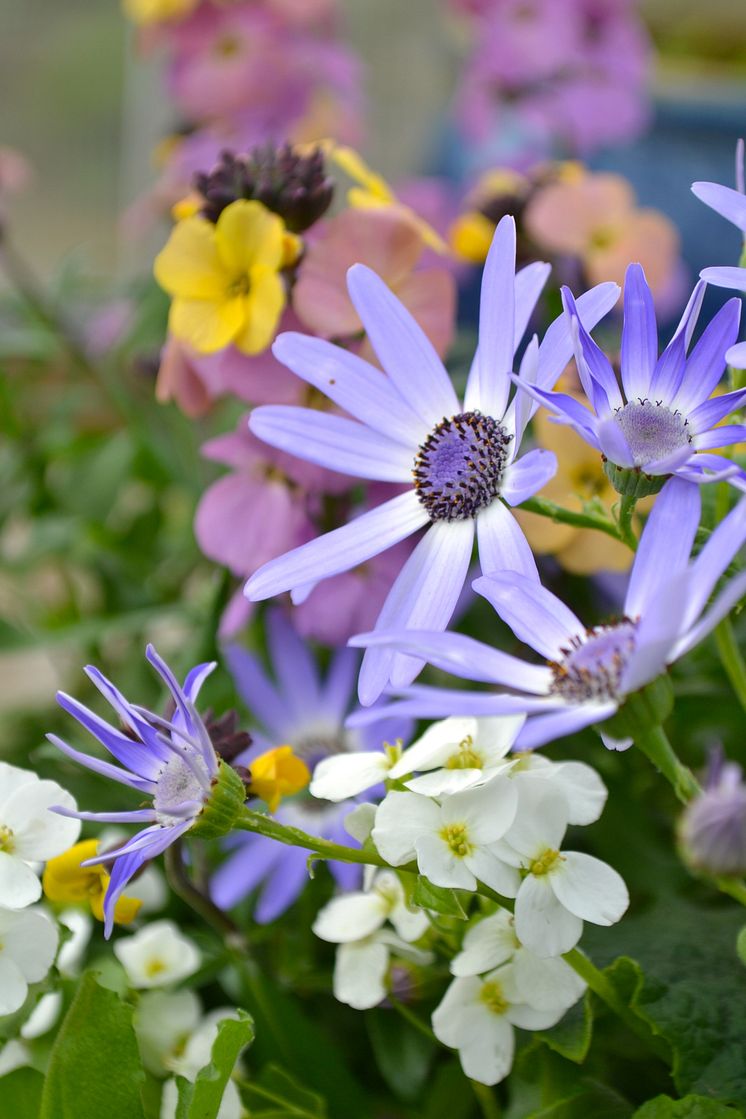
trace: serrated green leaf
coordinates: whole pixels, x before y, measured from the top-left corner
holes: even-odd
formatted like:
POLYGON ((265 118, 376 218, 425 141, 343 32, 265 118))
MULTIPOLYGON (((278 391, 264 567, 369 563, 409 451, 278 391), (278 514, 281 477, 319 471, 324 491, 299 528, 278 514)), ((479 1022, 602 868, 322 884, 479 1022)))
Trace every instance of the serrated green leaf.
POLYGON ((592 1039, 593 1015, 590 993, 588 991, 585 997, 568 1011, 558 1024, 550 1029, 535 1032, 535 1036, 561 1056, 577 1064, 582 1064, 586 1059, 592 1039))
POLYGON ((53 1047, 41 1102, 40 1119, 141 1119, 145 1119, 139 1090, 145 1081, 132 1022, 132 1009, 113 992, 100 986, 94 972, 87 972, 82 978, 77 994, 64 1019, 53 1047))
POLYGON ((219 1022, 215 1040, 212 1045, 210 1062, 200 1070, 193 1082, 181 1077, 177 1079, 178 1097, 176 1119, 216 1119, 228 1081, 242 1050, 254 1040, 254 1023, 250 1015, 239 1008, 236 1018, 225 1018, 219 1022))
POLYGON ((428 1076, 436 1048, 434 1043, 390 1010, 372 1010, 365 1014, 366 1024, 376 1062, 381 1075, 393 1092, 403 1100, 413 1101, 419 1098, 428 1076))
POLYGON ((44 1079, 43 1075, 35 1069, 27 1067, 21 1067, 0 1078, 0 1115, 12 1116, 12 1119, 39 1119, 39 1115, 44 1079))
POLYGON ((465 920, 467 919, 467 914, 455 890, 434 885, 426 878, 422 876, 418 876, 413 890, 412 899, 413 904, 421 908, 431 910, 440 914, 465 920))
POLYGON ((740 1119, 742 1112, 705 1097, 691 1095, 678 1100, 661 1095, 647 1102, 634 1113, 633 1119, 740 1119))
POLYGON ((267 1102, 273 1106, 260 1112, 251 1109, 252 1119, 262 1116, 266 1119, 327 1119, 326 1103, 320 1095, 302 1086, 286 1071, 277 1065, 271 1064, 262 1070, 259 1076, 243 1085, 243 1090, 245 1095, 267 1102))

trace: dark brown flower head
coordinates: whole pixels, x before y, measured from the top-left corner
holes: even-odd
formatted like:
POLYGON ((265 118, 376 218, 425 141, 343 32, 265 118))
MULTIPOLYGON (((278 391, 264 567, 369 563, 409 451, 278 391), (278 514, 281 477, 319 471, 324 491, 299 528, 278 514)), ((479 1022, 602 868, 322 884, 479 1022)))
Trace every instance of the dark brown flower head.
POLYGON ((334 182, 326 173, 324 152, 318 147, 305 154, 299 154, 288 144, 278 147, 268 144, 256 148, 243 155, 224 150, 212 172, 195 174, 194 185, 205 201, 200 213, 210 221, 216 222, 224 209, 238 199, 256 200, 281 217, 291 232, 301 233, 315 223, 327 210, 333 197, 334 182))

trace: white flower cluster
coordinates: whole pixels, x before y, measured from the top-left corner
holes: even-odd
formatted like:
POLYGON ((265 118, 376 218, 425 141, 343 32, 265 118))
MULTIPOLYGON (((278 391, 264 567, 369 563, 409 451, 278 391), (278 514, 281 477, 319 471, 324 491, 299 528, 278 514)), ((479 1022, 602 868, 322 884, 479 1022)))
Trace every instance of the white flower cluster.
MULTIPOLYGON (((366 838, 360 822, 369 816, 370 835, 378 853, 393 867, 413 866, 434 886, 476 892, 481 884, 514 903, 514 915, 503 908, 469 926, 460 952, 449 961, 453 980, 431 1021, 438 1040, 458 1050, 465 1074, 486 1084, 496 1084, 511 1069, 514 1026, 535 1029, 552 1027, 584 991, 584 983, 561 957, 577 945, 585 921, 607 926, 619 920, 628 906, 628 892, 619 874, 598 858, 561 848, 568 825, 588 825, 600 817, 608 793, 595 770, 580 762, 553 762, 541 755, 510 754, 524 717, 510 718, 451 718, 435 724, 407 750, 389 749, 351 766, 352 757, 326 759, 318 768, 310 791, 328 799, 343 800, 386 778, 393 784, 377 808, 357 808, 349 825, 358 839, 366 838)), ((321 938, 339 944, 334 977, 335 997, 359 1009, 374 1006, 395 986, 389 957, 424 965, 434 958, 430 949, 444 948, 425 910, 409 908, 403 885, 396 873, 383 870, 370 879, 366 891, 335 898, 320 912, 313 929, 321 938)))
POLYGON ((41 779, 32 772, 0 761, 0 1016, 13 1013, 21 1008, 26 1000, 29 985, 44 978, 55 960, 59 939, 57 925, 35 904, 41 898, 40 864, 68 850, 77 840, 81 828, 78 820, 65 818, 50 811, 50 807, 60 805, 75 811, 76 805, 72 796, 55 782, 41 779))

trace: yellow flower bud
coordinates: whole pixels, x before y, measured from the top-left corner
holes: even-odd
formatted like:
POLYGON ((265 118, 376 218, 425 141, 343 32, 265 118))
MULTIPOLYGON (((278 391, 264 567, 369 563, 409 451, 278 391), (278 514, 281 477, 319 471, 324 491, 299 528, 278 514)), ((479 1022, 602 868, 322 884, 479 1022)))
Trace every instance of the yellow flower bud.
POLYGON ((310 773, 304 761, 295 755, 291 746, 284 745, 265 752, 252 761, 249 770, 251 778, 249 791, 266 802, 271 812, 276 810, 282 798, 298 792, 305 788, 310 780, 310 773))

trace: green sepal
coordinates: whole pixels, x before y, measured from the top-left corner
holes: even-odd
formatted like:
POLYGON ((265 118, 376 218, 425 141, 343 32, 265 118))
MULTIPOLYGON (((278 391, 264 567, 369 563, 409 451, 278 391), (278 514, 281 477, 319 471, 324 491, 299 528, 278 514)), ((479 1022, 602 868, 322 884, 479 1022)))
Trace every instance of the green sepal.
POLYGON ((221 758, 216 778, 213 782, 210 795, 194 825, 190 830, 190 834, 196 837, 210 839, 226 835, 233 830, 237 820, 243 813, 246 796, 246 788, 239 774, 221 758))
POLYGON ((638 467, 623 468, 604 458, 603 468, 613 487, 621 496, 638 499, 657 494, 668 479, 668 475, 649 475, 645 473, 638 467))
POLYGON ((674 694, 669 675, 661 675, 640 690, 629 695, 616 713, 601 724, 601 729, 612 738, 621 739, 630 737, 636 740, 653 728, 661 725, 672 713, 674 702, 674 694))

